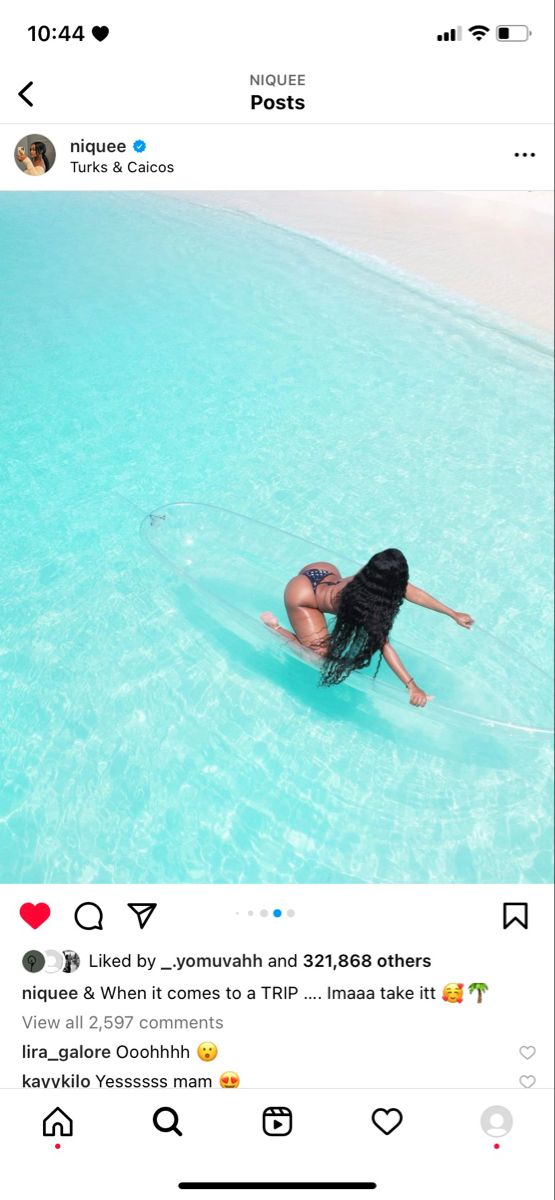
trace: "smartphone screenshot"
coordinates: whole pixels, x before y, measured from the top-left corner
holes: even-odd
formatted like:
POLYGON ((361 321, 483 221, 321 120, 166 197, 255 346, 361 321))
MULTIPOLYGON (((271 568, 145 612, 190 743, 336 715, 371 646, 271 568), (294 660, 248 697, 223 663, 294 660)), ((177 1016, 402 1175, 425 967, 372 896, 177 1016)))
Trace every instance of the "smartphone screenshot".
POLYGON ((13 6, 3 16, 0 50, 0 915, 3 934, 0 1040, 1 1192, 11 1200, 167 1200, 258 1196, 454 1200, 553 1196, 553 19, 547 2, 373 6, 358 0, 149 6, 46 2, 13 6))

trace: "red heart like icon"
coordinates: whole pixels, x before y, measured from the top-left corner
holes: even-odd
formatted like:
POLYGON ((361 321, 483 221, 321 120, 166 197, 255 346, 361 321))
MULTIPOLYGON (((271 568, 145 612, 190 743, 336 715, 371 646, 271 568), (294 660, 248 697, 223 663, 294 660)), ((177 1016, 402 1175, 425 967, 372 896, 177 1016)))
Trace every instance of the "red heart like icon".
POLYGON ((28 902, 21 906, 20 911, 20 916, 31 928, 36 929, 46 921, 50 917, 51 913, 50 907, 46 903, 42 903, 35 904, 28 902))

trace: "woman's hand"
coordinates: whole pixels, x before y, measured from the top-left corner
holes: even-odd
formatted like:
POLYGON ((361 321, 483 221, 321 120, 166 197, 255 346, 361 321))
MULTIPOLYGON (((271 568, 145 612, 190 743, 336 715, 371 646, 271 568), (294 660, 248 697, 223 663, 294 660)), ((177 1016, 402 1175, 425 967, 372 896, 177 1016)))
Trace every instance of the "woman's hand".
POLYGON ((433 697, 427 694, 413 681, 411 681, 408 686, 410 704, 417 707, 425 707, 429 700, 433 699, 433 697))
POLYGON ((454 612, 453 618, 458 625, 465 628, 471 628, 474 623, 474 618, 468 614, 460 612, 454 612))
POLYGON ((25 151, 23 147, 19 147, 17 151, 17 155, 18 159, 20 162, 24 161, 24 160, 26 156, 25 151))

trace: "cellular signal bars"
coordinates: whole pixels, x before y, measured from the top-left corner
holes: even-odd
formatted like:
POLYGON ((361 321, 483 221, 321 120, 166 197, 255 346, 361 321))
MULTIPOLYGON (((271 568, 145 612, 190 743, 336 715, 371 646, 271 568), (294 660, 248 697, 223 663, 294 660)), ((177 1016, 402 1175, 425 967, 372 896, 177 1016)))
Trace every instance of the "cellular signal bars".
POLYGON ((455 28, 451 28, 451 30, 437 35, 437 40, 441 42, 447 42, 462 41, 462 27, 459 26, 455 28))

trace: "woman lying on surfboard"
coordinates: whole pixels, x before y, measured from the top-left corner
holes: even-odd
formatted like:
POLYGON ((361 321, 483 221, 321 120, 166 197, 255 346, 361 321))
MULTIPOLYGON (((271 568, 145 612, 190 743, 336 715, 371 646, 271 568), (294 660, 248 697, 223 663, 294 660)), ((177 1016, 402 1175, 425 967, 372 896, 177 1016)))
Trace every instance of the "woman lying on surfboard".
POLYGON ((284 600, 294 633, 281 627, 276 617, 270 612, 261 613, 261 619, 279 635, 315 652, 323 658, 321 683, 326 686, 341 682, 353 671, 367 667, 375 655, 379 655, 375 675, 383 658, 408 690, 410 704, 423 708, 431 697, 417 685, 388 640, 395 619, 404 599, 452 618, 459 625, 468 629, 473 625, 473 617, 449 608, 409 582, 408 564, 402 552, 397 549, 388 549, 374 555, 356 575, 342 578, 336 566, 327 562, 313 562, 304 567, 286 586, 284 600), (325 613, 333 614, 336 619, 332 631, 328 630, 325 613))

